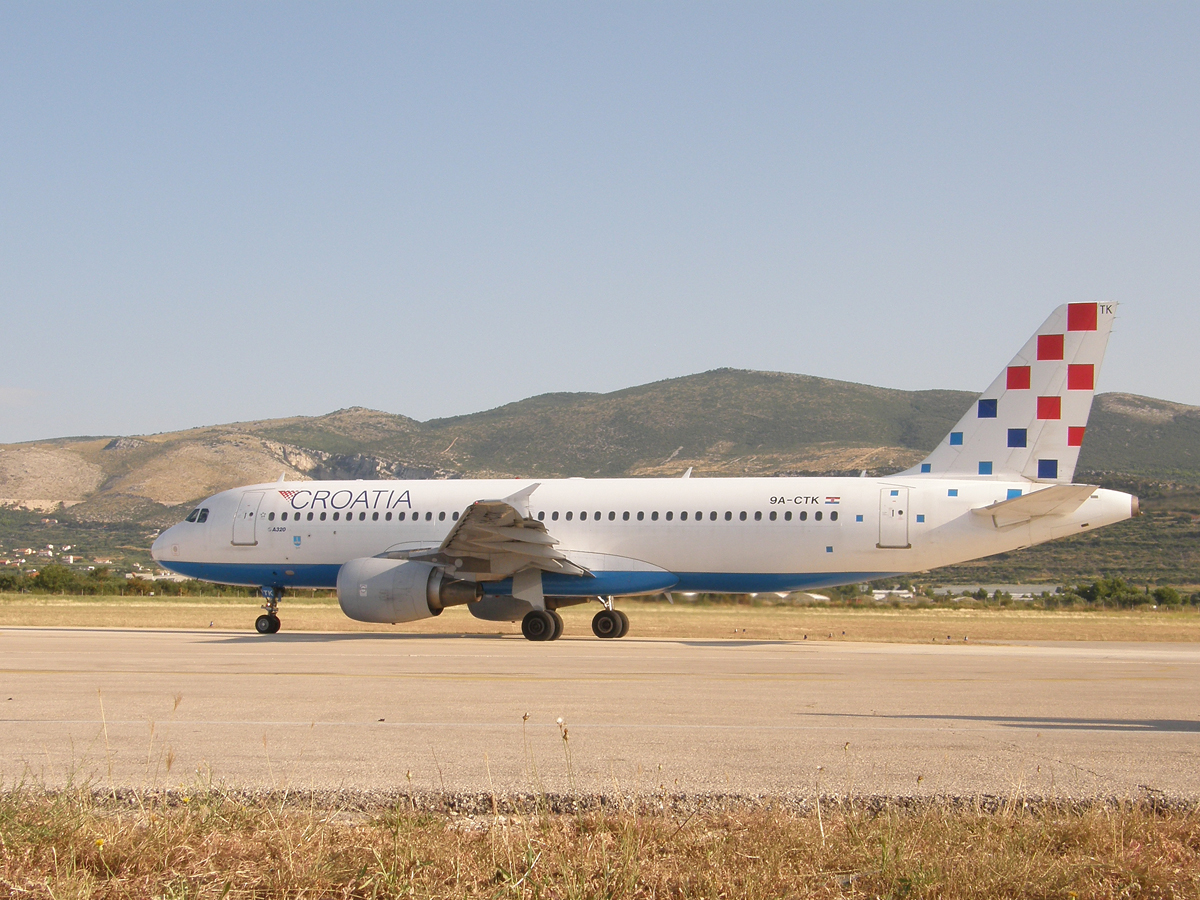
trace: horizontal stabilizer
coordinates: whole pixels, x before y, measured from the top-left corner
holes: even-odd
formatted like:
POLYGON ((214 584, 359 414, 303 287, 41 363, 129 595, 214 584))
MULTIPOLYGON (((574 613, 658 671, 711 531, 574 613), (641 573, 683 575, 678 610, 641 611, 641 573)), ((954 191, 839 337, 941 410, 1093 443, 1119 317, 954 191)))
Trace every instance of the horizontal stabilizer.
POLYGON ((1068 515, 1079 508, 1097 489, 1095 485, 1077 484, 1060 484, 1037 490, 983 507, 970 510, 977 515, 991 517, 997 528, 1023 523, 1039 517, 1068 515))

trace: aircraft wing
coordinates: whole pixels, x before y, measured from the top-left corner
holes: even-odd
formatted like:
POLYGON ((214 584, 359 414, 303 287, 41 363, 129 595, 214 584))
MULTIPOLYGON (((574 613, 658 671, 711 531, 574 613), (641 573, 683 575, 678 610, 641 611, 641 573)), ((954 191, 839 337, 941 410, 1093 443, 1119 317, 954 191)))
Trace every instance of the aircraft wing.
POLYGON ((983 507, 970 510, 975 514, 991 517, 997 528, 1023 523, 1038 517, 1066 515, 1076 510, 1097 490, 1097 486, 1082 484, 1057 484, 983 507))
POLYGON ((530 569, 581 576, 590 574, 587 569, 569 560, 557 547, 558 541, 549 534, 544 524, 529 514, 528 498, 539 485, 535 484, 505 499, 476 501, 467 508, 440 546, 435 550, 413 552, 408 557, 445 566, 448 573, 458 578, 487 581, 507 578, 522 570, 530 569))

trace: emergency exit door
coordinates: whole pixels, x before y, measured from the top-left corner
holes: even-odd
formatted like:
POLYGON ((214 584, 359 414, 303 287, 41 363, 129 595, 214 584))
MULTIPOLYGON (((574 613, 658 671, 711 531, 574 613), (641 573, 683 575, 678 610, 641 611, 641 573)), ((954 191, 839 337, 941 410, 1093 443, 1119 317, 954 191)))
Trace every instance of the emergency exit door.
POLYGON ((234 520, 232 541, 233 545, 256 545, 256 523, 258 516, 258 511, 264 495, 265 491, 248 491, 243 494, 234 520))
POLYGON ((908 536, 908 521, 909 517, 908 500, 909 490, 905 488, 883 488, 880 495, 879 540, 876 547, 907 549, 911 547, 908 536))

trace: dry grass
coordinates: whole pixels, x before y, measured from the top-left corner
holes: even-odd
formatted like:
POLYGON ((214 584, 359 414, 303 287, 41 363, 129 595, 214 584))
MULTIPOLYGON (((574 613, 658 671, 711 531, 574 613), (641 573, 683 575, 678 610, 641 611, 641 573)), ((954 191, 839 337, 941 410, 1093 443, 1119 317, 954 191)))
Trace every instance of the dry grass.
MULTIPOLYGON (((1200 642, 1200 611, 1188 609, 1173 612, 1144 610, 914 609, 721 606, 679 602, 622 600, 619 604, 631 617, 631 637, 778 640, 838 640, 900 642, 963 641, 1121 641, 1200 642)), ((0 626, 156 628, 201 629, 251 631, 259 603, 249 598, 165 598, 65 597, 0 594, 0 626)), ((519 623, 493 623, 475 619, 463 608, 451 608, 438 617, 394 627, 355 622, 343 616, 334 598, 287 597, 280 611, 287 631, 364 631, 463 634, 519 634, 519 623)), ((590 620, 599 607, 595 603, 563 609, 567 637, 591 637, 590 620)))
POLYGON ((83 791, 53 794, 17 789, 0 796, 0 890, 8 897, 64 898, 187 897, 482 897, 511 898, 740 897, 966 897, 1145 898, 1200 896, 1200 817, 1194 809, 1096 803, 1078 807, 1005 805, 987 811, 974 804, 828 803, 819 815, 809 804, 702 803, 688 811, 686 803, 548 813, 544 804, 461 816, 445 806, 424 812, 403 801, 364 812, 269 797, 245 800, 215 792, 106 801, 83 791))

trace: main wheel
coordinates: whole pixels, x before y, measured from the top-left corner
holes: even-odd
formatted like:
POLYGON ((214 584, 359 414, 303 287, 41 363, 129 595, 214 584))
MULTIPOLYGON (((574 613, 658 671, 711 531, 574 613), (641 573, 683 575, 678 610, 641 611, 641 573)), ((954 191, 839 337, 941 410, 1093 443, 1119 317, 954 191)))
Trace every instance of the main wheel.
POLYGON ((597 613, 592 619, 592 629, 597 638, 608 639, 620 637, 622 622, 620 616, 616 610, 604 609, 597 613))
POLYGON ((256 620, 255 625, 256 631, 260 634, 271 634, 275 633, 279 630, 280 624, 279 619, 275 616, 267 614, 262 614, 256 620))
POLYGON ((554 622, 554 630, 550 640, 558 640, 562 635, 564 628, 564 623, 560 614, 554 610, 548 610, 548 611, 554 622))
POLYGON ((554 620, 548 611, 535 609, 526 614, 522 621, 522 632, 525 638, 531 641, 547 641, 553 638, 555 627, 554 620))
POLYGON ((630 625, 628 616, 622 611, 618 610, 614 610, 621 620, 621 627, 617 637, 622 638, 627 635, 630 625))
POLYGON ((277 615, 272 614, 270 615, 271 623, 271 634, 278 633, 281 627, 281 622, 277 615))

